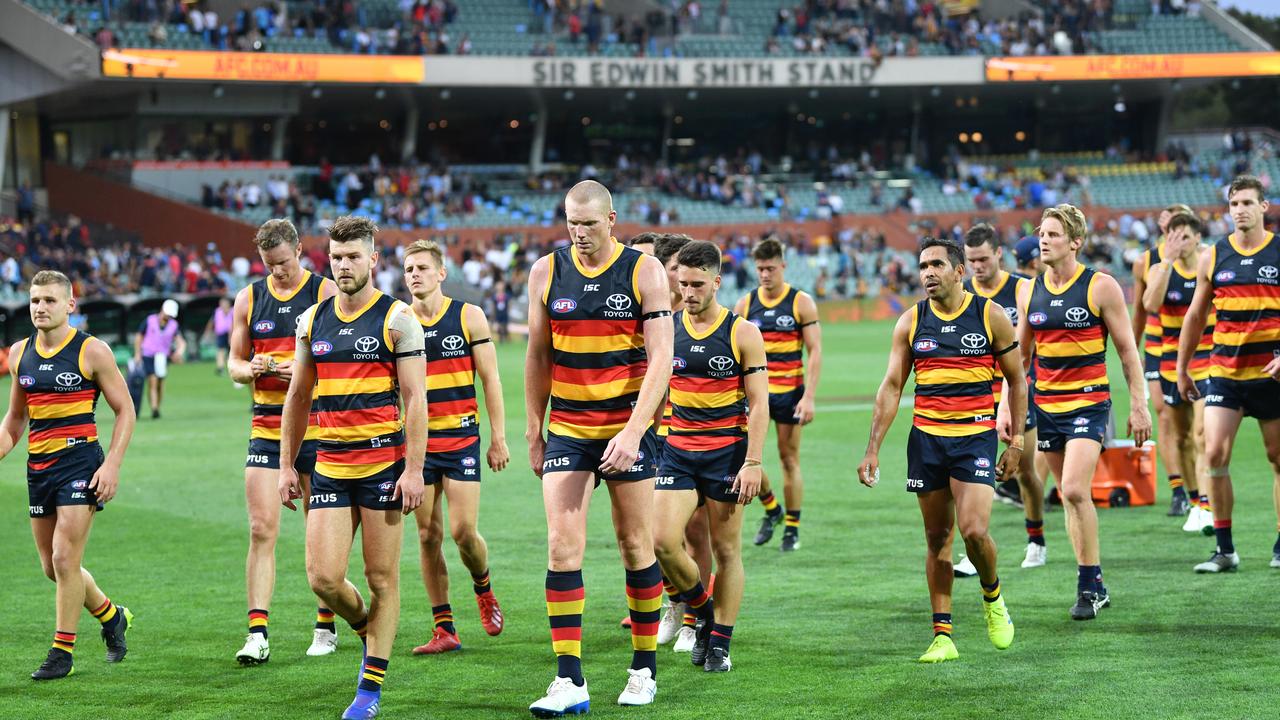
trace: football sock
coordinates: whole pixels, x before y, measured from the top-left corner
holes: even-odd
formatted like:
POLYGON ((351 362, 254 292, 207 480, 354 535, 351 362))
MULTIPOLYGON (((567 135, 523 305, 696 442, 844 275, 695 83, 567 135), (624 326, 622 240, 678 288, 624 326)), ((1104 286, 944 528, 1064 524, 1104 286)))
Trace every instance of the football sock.
POLYGON ((456 630, 453 619, 454 620, 450 604, 447 603, 442 605, 432 607, 435 628, 436 626, 451 634, 456 634, 456 630))
POLYGON ((366 614, 366 617, 354 623, 349 624, 352 629, 367 647, 368 617, 366 614))
POLYGON ((1219 551, 1225 554, 1230 554, 1234 552, 1234 546, 1232 534, 1232 523, 1231 519, 1215 519, 1213 525, 1219 551))
POLYGON ((669 603, 674 604, 682 601, 681 594, 674 584, 673 585, 665 575, 662 576, 663 590, 668 597, 669 603))
POLYGON ((1034 521, 1030 520, 1024 520, 1029 543, 1030 542, 1041 546, 1045 546, 1045 541, 1043 528, 1044 524, 1043 520, 1034 521))
POLYGON ((682 627, 696 628, 697 617, 698 616, 691 612, 684 612, 682 620, 682 627))
POLYGON ((473 584, 473 590, 476 595, 482 595, 491 592, 491 585, 490 572, 487 568, 480 575, 472 574, 473 584))
POLYGON ((553 649, 557 656, 557 676, 570 678, 577 686, 585 685, 581 668, 581 640, 582 618, 585 594, 581 570, 567 571, 548 570, 545 583, 546 602, 550 625, 553 649))
POLYGON ((388 668, 388 660, 371 656, 366 656, 363 669, 358 687, 360 691, 376 693, 380 692, 388 668))
POLYGON ((770 491, 760 496, 760 499, 767 514, 771 516, 776 516, 780 511, 779 503, 772 491, 770 491))
POLYGON ((1181 474, 1169 474, 1168 479, 1169 486, 1172 490, 1175 497, 1186 494, 1181 474))
POLYGON ((72 632, 56 631, 54 637, 52 645, 54 649, 62 651, 68 654, 73 654, 76 640, 76 633, 72 632))
POLYGON ((949 637, 952 635, 952 615, 949 613, 934 613, 932 617, 934 635, 945 635, 949 637))
POLYGON ((722 625, 717 623, 713 623, 709 643, 709 648, 722 648, 728 652, 732 636, 733 629, 733 625, 722 625))
POLYGON ((714 603, 711 597, 699 581, 694 587, 684 593, 683 596, 694 614, 705 622, 713 622, 714 603))
POLYGON ((335 619, 335 615, 333 611, 320 605, 317 609, 317 615, 315 625, 315 629, 326 630, 330 632, 336 632, 335 619))
POLYGON ((989 603, 998 600, 1000 596, 1000 583, 998 578, 990 585, 983 583, 981 584, 984 601, 989 603))
POLYGON ((801 510, 797 509, 787 509, 785 515, 785 528, 784 533, 798 534, 800 523, 801 510))
POLYGON ((626 587, 627 599, 632 625, 633 658, 631 668, 636 670, 647 668, 651 671, 651 677, 656 678, 656 664, 657 632, 660 619, 661 597, 663 589, 659 565, 656 561, 650 566, 641 570, 626 570, 626 587))
MULTIPOLYGON (((116 626, 122 619, 123 615, 118 612, 118 607, 108 598, 104 598, 104 602, 97 608, 91 611, 91 615, 101 623, 104 629, 110 630, 114 630, 116 626)), ((261 611, 263 616, 264 633, 265 635, 265 623, 266 611, 261 611)))
POLYGON ((1078 591, 1086 591, 1101 592, 1103 588, 1101 565, 1088 566, 1084 565, 1078 565, 1078 591))

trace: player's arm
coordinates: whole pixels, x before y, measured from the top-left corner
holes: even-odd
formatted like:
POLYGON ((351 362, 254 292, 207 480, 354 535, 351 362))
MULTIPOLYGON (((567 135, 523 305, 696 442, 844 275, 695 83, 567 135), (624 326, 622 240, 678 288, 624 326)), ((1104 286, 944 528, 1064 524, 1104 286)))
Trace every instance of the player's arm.
POLYGON ((875 398, 870 435, 864 457, 858 468, 859 480, 868 487, 873 487, 878 483, 879 470, 878 453, 887 432, 897 414, 903 389, 911 368, 910 336, 912 317, 915 312, 914 308, 899 317, 894 329, 891 349, 886 372, 875 398))
POLYGON ((323 278, 321 282, 321 286, 318 293, 317 303, 329 298, 337 295, 338 291, 336 283, 331 279, 327 278, 323 278))
POLYGON ((669 287, 666 272, 656 258, 644 256, 639 259, 637 287, 640 298, 647 366, 637 399, 626 425, 606 446, 600 467, 601 473, 612 474, 624 472, 633 466, 637 458, 641 437, 649 426, 668 389, 672 370, 674 340, 669 287))
POLYGON ((736 476, 733 489, 738 493, 738 503, 746 504, 758 494, 762 481, 761 463, 765 438, 768 432, 768 379, 764 344, 760 330, 752 323, 744 321, 738 323, 735 329, 734 340, 744 373, 744 383, 748 406, 748 424, 746 457, 743 465, 736 476))
POLYGON ((9 354, 11 379, 10 400, 3 420, 0 424, 0 459, 4 458, 17 444, 21 439, 27 426, 28 416, 27 395, 17 381, 17 369, 25 341, 20 341, 11 346, 9 354))
POLYGON ((293 500, 301 498, 301 484, 294 465, 308 425, 313 393, 316 382, 316 371, 310 345, 310 327, 317 306, 312 306, 303 313, 297 322, 293 372, 282 410, 280 450, 280 467, 278 488, 283 504, 291 510, 296 510, 293 500))
MULTIPOLYGON (((1010 354, 1012 358, 1022 369, 1024 378, 1029 370, 1032 356, 1030 348, 1033 341, 1027 316, 1032 283, 1024 279, 1019 279, 1015 292, 1015 302, 1017 306, 1019 320, 1014 329, 1013 339, 1018 343, 1018 350, 1010 354)), ((1002 402, 997 410, 997 432, 999 440, 1006 443, 1011 442, 1014 436, 1013 421, 1014 415, 1008 402, 1002 402)), ((1008 374, 1005 375, 1002 385, 1001 398, 1010 397, 1008 374)), ((1023 386, 1025 392, 1026 383, 1024 379, 1023 386)))
POLYGON ((140 362, 142 358, 142 346, 147 323, 145 319, 142 324, 135 333, 133 338, 134 356, 136 360, 140 362))
MULTIPOLYGON (((279 377, 287 381, 291 380, 293 364, 293 360, 285 360, 272 364, 268 358, 264 357, 261 364, 262 368, 261 372, 279 377)), ((317 304, 337 294, 337 285, 331 280, 326 278, 322 282, 318 295, 317 304)))
POLYGON ((814 399, 821 372, 822 354, 821 331, 816 303, 810 295, 802 292, 798 295, 796 303, 797 311, 797 321, 801 329, 802 339, 808 359, 805 380, 805 391, 797 405, 795 415, 801 424, 806 424, 812 421, 814 416, 814 399))
POLYGON ((1018 284, 1017 293, 1017 300, 1019 321, 1015 329, 1015 337, 1019 344, 1020 360, 1024 373, 1029 373, 1031 366, 1034 361, 1034 336, 1028 318, 1030 301, 1034 285, 1032 281, 1018 284))
POLYGON ((1179 394, 1188 401, 1199 400, 1199 394, 1189 372, 1189 367, 1204 332, 1213 298, 1212 271, 1215 258, 1213 251, 1201 252, 1197 272, 1197 283, 1193 297, 1185 314, 1179 336, 1176 369, 1179 394))
POLYGON ((108 451, 105 455, 103 464, 94 474, 89 487, 94 490, 99 502, 105 503, 114 498, 118 486, 120 470, 125 452, 131 439, 136 423, 136 414, 126 381, 120 372, 113 353, 106 343, 95 338, 88 340, 84 352, 85 368, 97 385, 116 418, 108 451))
POLYGON ((746 317, 749 306, 750 295, 748 294, 740 298, 736 303, 732 311, 737 315, 744 318, 746 317))
MULTIPOLYGON (((1092 293, 1107 331, 1112 337, 1122 364, 1131 399, 1144 397, 1145 383, 1142 361, 1139 355, 1135 338, 1127 322, 1126 304, 1119 284, 1111 276, 1099 273, 1094 276, 1092 293)), ((1143 445, 1151 436, 1151 420, 1146 402, 1131 402, 1127 434, 1131 434, 1137 445, 1143 445)))
POLYGON ((543 432, 551 385, 551 362, 552 354, 550 320, 542 294, 549 283, 550 260, 545 256, 536 261, 531 269, 528 284, 528 340, 524 378, 524 393, 526 409, 526 426, 525 437, 528 444, 531 469, 536 475, 541 476, 543 458, 546 442, 543 432))
POLYGON ((509 461, 509 452, 505 438, 505 413, 501 382, 498 370, 496 350, 485 314, 478 306, 467 304, 464 308, 462 320, 471 340, 471 349, 479 378, 483 387, 485 406, 490 428, 490 443, 486 459, 491 470, 498 473, 505 468, 509 461))
POLYGON ((228 373, 233 381, 243 384, 251 383, 266 370, 267 356, 254 356, 251 342, 249 324, 249 309, 251 288, 247 287, 237 293, 233 306, 233 322, 229 340, 230 346, 227 362, 228 373))
POLYGON ((1147 285, 1148 253, 1144 251, 1133 263, 1131 270, 1134 281, 1134 296, 1131 320, 1131 331, 1134 338, 1142 338, 1148 314, 1144 299, 1147 285))
POLYGON ((406 441, 405 469, 397 482, 393 497, 399 496, 404 514, 410 514, 421 505, 425 494, 423 472, 427 435, 427 421, 425 339, 423 329, 408 306, 399 306, 390 319, 390 334, 396 358, 396 370, 403 409, 406 441))
MULTIPOLYGON (((1027 411, 1027 386, 1025 380, 1014 327, 1003 309, 997 303, 987 303, 987 321, 991 329, 992 343, 997 362, 1005 378, 1002 405, 1007 406, 1011 419, 1025 419, 1027 411)), ((1008 477, 1016 474, 1023 451, 1023 435, 1020 427, 1017 432, 1010 432, 1007 442, 1008 446, 997 463, 996 472, 997 478, 1008 477)))

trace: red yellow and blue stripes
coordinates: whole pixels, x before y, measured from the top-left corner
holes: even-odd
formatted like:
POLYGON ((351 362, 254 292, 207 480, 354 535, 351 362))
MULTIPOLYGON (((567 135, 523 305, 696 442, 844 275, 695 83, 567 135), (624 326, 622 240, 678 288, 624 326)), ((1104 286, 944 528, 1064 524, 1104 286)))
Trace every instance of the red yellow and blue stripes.
POLYGON ((55 649, 60 650, 69 654, 73 654, 76 640, 76 632, 67 632, 59 630, 55 632, 52 647, 55 649))
POLYGON ((1237 246, 1233 235, 1214 245, 1212 259, 1214 290, 1213 302, 1216 312, 1209 376, 1237 381, 1249 381, 1269 379, 1264 369, 1280 352, 1280 281, 1275 277, 1280 266, 1280 246, 1273 233, 1267 233, 1264 244, 1247 252, 1237 246))
POLYGON ((479 441, 478 412, 475 378, 476 371, 469 330, 465 323, 466 304, 446 297, 440 310, 434 318, 418 318, 426 336, 426 376, 428 411, 428 453, 453 452, 470 446, 479 441))
MULTIPOLYGON (((247 314, 252 354, 266 356, 278 363, 294 360, 296 346, 295 323, 305 310, 318 301, 323 278, 305 270, 303 276, 296 288, 286 294, 277 292, 270 276, 250 285, 247 314)), ((263 374, 254 379, 252 386, 253 411, 251 425, 251 437, 279 441, 284 400, 289 386, 289 380, 271 374, 263 374)), ((317 430, 311 421, 306 436, 307 440, 315 437, 317 430)))
POLYGON ((986 309, 990 301, 966 292, 960 309, 950 314, 941 313, 928 299, 915 305, 911 329, 913 368, 916 380, 913 425, 923 432, 944 437, 964 437, 995 429, 995 403, 992 390, 994 366, 986 309))
POLYGON ((1031 325, 1035 343, 1034 365, 1036 375, 1034 401, 1039 410, 1053 414, 1069 413, 1108 402, 1110 397, 1106 365, 1106 328, 1099 311, 1092 301, 1092 284, 1096 276, 1095 271, 1080 264, 1070 280, 1059 288, 1049 288, 1046 274, 1036 279, 1028 309, 1028 320, 1031 325))
POLYGON ((38 335, 34 335, 24 341, 17 355, 16 381, 26 396, 29 419, 28 450, 28 468, 39 471, 52 466, 64 455, 90 443, 96 443, 98 436, 94 412, 100 389, 84 370, 83 353, 91 336, 72 329, 56 348, 40 348, 38 335))
POLYGON ((702 332, 694 331, 686 310, 677 313, 674 344, 679 360, 674 363, 669 392, 670 419, 665 423, 669 431, 668 442, 672 447, 693 452, 702 452, 720 449, 731 445, 745 437, 747 428, 747 408, 744 377, 732 336, 741 319, 723 307, 721 313, 713 324, 702 332), (712 377, 711 359, 733 361, 716 375, 728 373, 725 377, 712 377), (690 352, 696 346, 700 352, 690 352))
POLYGON ((770 394, 785 394, 796 390, 804 385, 803 350, 803 337, 795 306, 800 291, 789 285, 784 285, 784 293, 771 303, 765 300, 762 287, 750 295, 747 318, 760 328, 765 346, 770 394))
MULTIPOLYGON (((1173 276, 1158 315, 1159 323, 1162 330, 1162 344, 1160 356, 1160 375, 1166 382, 1177 383, 1176 367, 1179 341, 1186 314, 1192 298, 1197 277, 1195 268, 1185 271, 1175 263, 1173 276), (1174 281, 1179 281, 1180 289, 1173 288, 1174 281)), ((1208 378, 1216 317, 1216 311, 1210 311, 1204 331, 1189 365, 1189 372, 1194 382, 1208 378)))

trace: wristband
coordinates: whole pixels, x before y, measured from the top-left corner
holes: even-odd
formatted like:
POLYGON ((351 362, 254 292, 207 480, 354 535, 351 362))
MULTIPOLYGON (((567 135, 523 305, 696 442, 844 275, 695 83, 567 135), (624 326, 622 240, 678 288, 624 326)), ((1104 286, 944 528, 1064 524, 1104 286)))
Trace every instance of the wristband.
POLYGON ((742 466, 743 468, 750 467, 758 467, 762 465, 761 460, 751 459, 745 459, 742 466))

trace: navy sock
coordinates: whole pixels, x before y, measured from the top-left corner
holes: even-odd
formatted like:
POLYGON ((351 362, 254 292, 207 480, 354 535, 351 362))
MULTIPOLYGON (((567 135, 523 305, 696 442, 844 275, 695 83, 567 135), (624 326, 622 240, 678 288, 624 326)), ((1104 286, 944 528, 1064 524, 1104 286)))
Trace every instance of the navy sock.
POLYGON ((949 613, 934 613, 932 617, 933 619, 933 628, 935 636, 940 635, 945 635, 950 637, 952 633, 952 615, 949 613))
POLYGON ((1100 592, 1103 588, 1102 577, 1102 573, 1100 565, 1090 566, 1080 565, 1078 568, 1078 591, 1089 591, 1100 592))
POLYGON ((1232 520, 1214 520, 1214 531, 1217 541, 1218 550, 1224 554, 1230 554, 1234 552, 1234 546, 1232 532, 1232 520))
POLYGON ((1028 537, 1028 541, 1041 546, 1045 545, 1043 530, 1044 520, 1035 521, 1029 520, 1024 520, 1026 530, 1028 537))
POLYGON ((388 660, 370 656, 366 656, 359 684, 357 689, 364 692, 380 693, 388 665, 388 660))
POLYGON ((1280 554, 1280 533, 1278 533, 1276 542, 1273 546, 1273 555, 1280 554))
POLYGON ((733 630, 733 626, 729 625, 722 625, 717 623, 713 623, 709 643, 709 648, 715 648, 719 647, 728 652, 731 640, 733 630))

